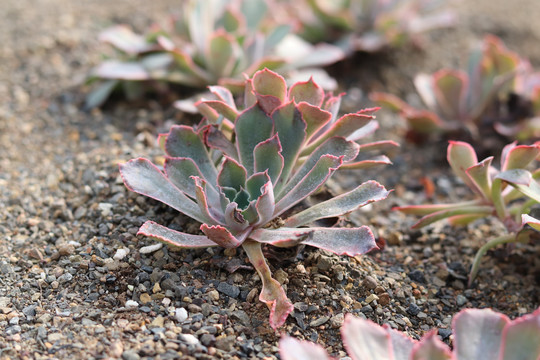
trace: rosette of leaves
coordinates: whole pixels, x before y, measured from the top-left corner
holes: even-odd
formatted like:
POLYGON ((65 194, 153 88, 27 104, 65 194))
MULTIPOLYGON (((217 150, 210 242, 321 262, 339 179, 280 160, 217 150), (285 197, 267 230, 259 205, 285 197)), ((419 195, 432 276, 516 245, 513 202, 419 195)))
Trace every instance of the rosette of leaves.
POLYGON ((300 23, 301 28, 299 32, 306 40, 313 42, 325 41, 335 43, 349 53, 356 51, 375 52, 388 47, 400 46, 409 41, 418 41, 422 33, 436 28, 452 26, 455 22, 455 16, 450 11, 442 9, 445 0, 315 0, 305 0, 288 4, 300 23))
POLYGON ((129 99, 139 96, 150 86, 163 88, 166 83, 175 83, 194 88, 202 89, 208 85, 221 84, 235 89, 244 82, 244 74, 251 76, 258 70, 265 68, 277 70, 285 74, 308 68, 317 73, 323 72, 319 67, 341 60, 345 55, 338 47, 328 44, 311 45, 293 34, 290 25, 275 21, 271 15, 273 3, 268 0, 187 0, 181 2, 181 16, 174 20, 168 30, 154 26, 147 36, 136 35, 129 27, 123 25, 110 28, 101 34, 100 39, 110 44, 117 50, 119 58, 104 61, 92 73, 91 81, 104 80, 87 98, 87 107, 100 106, 115 88, 122 87, 129 99))
POLYGON ((516 53, 509 51, 498 37, 489 35, 484 40, 481 46, 472 51, 469 57, 467 70, 443 69, 431 75, 425 74, 418 74, 414 81, 417 92, 427 109, 418 109, 408 104, 394 95, 385 93, 372 93, 370 97, 375 102, 382 106, 399 113, 406 121, 412 133, 423 135, 464 131, 476 138, 479 134, 479 129, 487 124, 492 126, 503 120, 507 121, 506 115, 500 114, 501 102, 508 100, 514 78, 523 69, 524 63, 516 53))
MULTIPOLYGON (((517 360, 537 360, 540 356, 540 309, 512 321, 506 315, 498 313, 490 309, 468 309, 460 311, 453 319, 452 324, 454 338, 453 351, 437 337, 437 330, 430 331, 418 341, 397 330, 393 329, 386 324, 381 326, 369 320, 357 318, 347 313, 341 332, 344 346, 352 360, 517 360)), ((290 337, 283 337, 279 343, 280 353, 282 360, 331 360, 322 346, 306 341, 300 341, 290 337)))
POLYGON ((355 169, 370 165, 369 160, 357 160, 359 151, 385 145, 380 143, 359 145, 356 141, 373 131, 373 116, 362 112, 345 115, 335 120, 329 108, 334 111, 337 99, 325 96, 324 91, 313 82, 296 83, 288 90, 284 78, 266 69, 256 73, 246 86, 251 89, 251 96, 246 96, 246 110, 236 111, 226 89, 217 89, 228 101, 213 101, 205 104, 218 112, 226 115, 219 115, 220 121, 205 118, 198 127, 181 125, 172 127, 169 133, 161 136, 159 141, 167 154, 162 170, 148 160, 139 158, 120 165, 121 176, 130 190, 158 200, 201 223, 201 235, 182 233, 150 221, 143 224, 138 233, 175 247, 192 248, 219 246, 226 248, 242 247, 261 278, 262 288, 259 299, 270 307, 270 325, 274 328, 281 326, 293 308, 282 287, 272 276, 262 251, 262 245, 286 248, 304 244, 351 256, 363 254, 376 247, 373 234, 367 226, 343 228, 305 227, 319 219, 340 216, 372 202, 386 198, 389 192, 375 181, 367 181, 350 191, 291 215, 290 209, 307 197, 317 192, 339 168, 355 169))
POLYGON ((540 173, 537 162, 540 152, 540 143, 532 145, 518 145, 514 142, 504 147, 501 156, 500 170, 492 166, 493 156, 489 157, 479 162, 472 146, 464 142, 450 141, 447 152, 447 159, 453 171, 473 192, 476 198, 473 200, 451 204, 414 205, 394 208, 404 213, 423 216, 412 228, 420 228, 441 220, 448 219, 452 225, 462 225, 467 224, 477 219, 489 216, 496 216, 504 225, 508 233, 495 238, 489 241, 479 249, 473 262, 469 280, 470 286, 478 271, 482 257, 488 250, 502 244, 521 242, 527 242, 537 237, 540 226, 540 222, 537 218, 534 206, 540 202, 540 187, 538 180, 540 173), (532 167, 532 171, 527 170, 532 167))

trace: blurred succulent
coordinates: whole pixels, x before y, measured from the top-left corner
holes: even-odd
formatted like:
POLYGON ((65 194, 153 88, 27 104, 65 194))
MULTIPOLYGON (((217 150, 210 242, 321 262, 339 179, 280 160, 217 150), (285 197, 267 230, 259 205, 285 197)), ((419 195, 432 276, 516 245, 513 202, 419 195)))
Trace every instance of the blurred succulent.
POLYGON ((163 171, 145 159, 139 158, 120 165, 120 172, 127 187, 133 191, 160 201, 201 223, 200 229, 204 235, 195 235, 179 232, 150 221, 143 224, 138 232, 175 247, 188 248, 219 246, 226 248, 242 247, 262 280, 262 289, 259 299, 270 307, 270 325, 274 328, 281 326, 293 308, 280 284, 273 279, 262 251, 262 245, 286 248, 302 244, 314 246, 339 254, 354 256, 365 253, 376 247, 373 234, 367 226, 352 228, 304 227, 320 219, 343 215, 372 202, 386 198, 389 192, 375 181, 367 181, 350 191, 293 214, 289 210, 308 196, 318 191, 335 171, 344 168, 353 169, 374 165, 368 160, 357 160, 359 151, 393 145, 390 141, 360 145, 356 142, 374 131, 377 126, 373 116, 368 114, 371 110, 335 117, 339 107, 339 98, 328 95, 313 81, 297 83, 288 89, 283 77, 266 69, 256 73, 246 84, 245 110, 239 112, 232 101, 232 94, 226 88, 214 87, 214 91, 222 96, 222 101, 208 101, 204 104, 213 112, 196 127, 173 126, 168 134, 161 135, 159 142, 167 153, 163 171))
POLYGON ((208 85, 219 84, 235 88, 244 83, 244 74, 251 76, 258 70, 265 68, 277 70, 285 74, 293 74, 300 69, 316 68, 306 72, 325 73, 318 67, 336 62, 344 58, 344 53, 338 47, 328 44, 312 45, 291 33, 291 26, 273 20, 272 15, 273 0, 186 0, 181 3, 181 16, 172 22, 170 28, 166 29, 154 26, 147 36, 138 35, 125 25, 116 26, 101 33, 100 40, 112 45, 119 52, 119 59, 108 59, 94 69, 90 81, 105 80, 87 97, 87 107, 100 106, 116 87, 122 86, 128 96, 135 97, 144 92, 144 85, 162 86, 167 83, 175 83, 201 89, 208 85))
POLYGON ((479 136, 479 129, 487 123, 496 123, 503 119, 497 115, 500 102, 506 100, 512 88, 512 82, 517 73, 523 70, 525 64, 518 55, 508 50, 500 39, 490 35, 485 38, 481 47, 474 49, 469 56, 467 71, 450 69, 443 69, 431 75, 423 74, 417 75, 414 82, 418 93, 428 110, 419 110, 409 105, 394 95, 383 93, 371 93, 371 99, 378 104, 400 113, 407 121, 412 132, 423 135, 434 133, 462 131, 467 131, 474 137, 479 136))
POLYGON ((482 256, 490 249, 502 244, 529 241, 532 236, 538 237, 537 231, 540 227, 540 221, 536 217, 534 205, 540 202, 540 186, 537 180, 540 176, 540 170, 536 161, 540 154, 540 142, 533 145, 518 145, 514 142, 506 146, 502 149, 500 171, 492 166, 493 156, 489 157, 479 162, 472 146, 464 142, 451 141, 448 147, 447 156, 448 161, 454 173, 474 192, 477 199, 458 203, 449 204, 415 205, 394 208, 404 213, 424 216, 412 228, 420 228, 443 219, 448 219, 453 225, 463 225, 480 218, 494 215, 503 223, 508 233, 489 241, 479 249, 473 262, 469 280, 469 286, 477 274, 482 256), (535 170, 531 172, 526 169, 531 167, 535 170))
MULTIPOLYGON (((453 351, 437 337, 437 330, 433 330, 428 333, 419 341, 414 340, 403 333, 393 329, 386 324, 381 327, 372 321, 359 318, 347 314, 341 331, 344 346, 352 360, 518 360, 536 360, 540 358, 540 309, 512 321, 505 315, 495 312, 490 309, 467 309, 459 312, 453 319, 452 325, 454 336, 454 342, 453 351)), ((300 341, 290 337, 283 337, 279 343, 280 353, 282 360, 331 360, 326 351, 319 345, 306 341, 300 341)))
POLYGON ((348 53, 356 51, 375 52, 390 46, 398 46, 408 41, 418 41, 421 33, 437 28, 450 26, 455 23, 455 17, 450 11, 441 9, 446 2, 446 0, 305 0, 292 2, 288 5, 299 23, 301 28, 299 32, 302 37, 313 43, 323 41, 336 43, 348 53), (306 11, 307 7, 312 11, 306 11))

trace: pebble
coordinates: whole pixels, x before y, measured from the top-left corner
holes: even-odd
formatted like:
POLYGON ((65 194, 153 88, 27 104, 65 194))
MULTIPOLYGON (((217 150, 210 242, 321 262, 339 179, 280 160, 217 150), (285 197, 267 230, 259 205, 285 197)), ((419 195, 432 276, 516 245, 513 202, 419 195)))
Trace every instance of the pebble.
POLYGON ((412 270, 408 275, 410 279, 416 282, 422 283, 426 283, 426 280, 423 271, 419 270, 412 270))
POLYGON ((458 306, 462 306, 466 304, 468 301, 468 299, 464 296, 460 294, 456 296, 456 302, 458 306))
POLYGON ((118 261, 122 260, 129 254, 130 250, 126 248, 120 248, 122 249, 117 249, 117 250, 114 256, 113 257, 114 260, 118 260, 118 261))
MULTIPOLYGON (((156 244, 150 245, 140 248, 139 252, 142 254, 149 254, 155 252, 159 250, 163 247, 163 245, 162 243, 158 243, 156 244)), ((152 272, 151 270, 150 272, 152 272)))
POLYGON ((310 322, 309 325, 311 327, 317 327, 326 323, 329 319, 329 317, 327 316, 322 316, 310 322))
POLYGON ((134 350, 129 349, 131 350, 127 350, 122 353, 122 359, 125 360, 139 360, 140 358, 139 354, 134 350))
POLYGON ((180 323, 182 323, 187 320, 188 316, 188 313, 186 309, 184 308, 176 308, 175 310, 175 314, 174 316, 176 321, 180 323))
POLYGON ((344 314, 342 313, 338 313, 340 314, 335 315, 330 318, 330 324, 332 328, 340 328, 342 325, 344 321, 344 314))
POLYGON ((128 308, 137 308, 139 306, 138 302, 137 302, 133 300, 127 300, 125 304, 125 307, 128 308))
POLYGON ((233 345, 236 341, 236 337, 234 336, 221 336, 216 339, 215 343, 215 347, 221 350, 228 352, 232 350, 233 345))
POLYGON ((365 300, 365 302, 369 304, 374 301, 379 299, 379 297, 378 296, 374 294, 370 294, 365 300))
POLYGON ((371 275, 370 277, 369 275, 365 277, 362 283, 364 287, 365 287, 370 290, 374 289, 376 288, 378 284, 376 279, 374 279, 371 275))
POLYGON ((240 295, 240 290, 237 286, 229 284, 225 282, 220 282, 218 285, 217 290, 222 293, 232 298, 236 298, 240 295))

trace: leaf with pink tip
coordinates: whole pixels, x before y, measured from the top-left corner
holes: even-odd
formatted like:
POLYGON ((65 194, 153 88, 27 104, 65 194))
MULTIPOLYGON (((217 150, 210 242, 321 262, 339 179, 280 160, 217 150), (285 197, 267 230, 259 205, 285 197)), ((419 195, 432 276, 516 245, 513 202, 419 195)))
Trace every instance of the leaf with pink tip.
POLYGON ((534 313, 523 316, 513 321, 504 328, 501 355, 500 360, 536 360, 540 358, 540 310, 536 310, 534 313))
POLYGON ((433 77, 427 74, 418 74, 414 79, 414 84, 419 95, 424 103, 430 110, 435 111, 437 102, 435 95, 433 77))
POLYGON ((415 132, 421 134, 429 134, 438 132, 446 128, 446 126, 440 118, 433 112, 425 110, 408 110, 404 115, 411 129, 415 132))
POLYGON ((451 352, 447 345, 445 344, 438 338, 436 330, 432 330, 417 343, 414 347, 410 356, 410 360, 451 360, 453 357, 451 352))
POLYGON ((200 235, 195 235, 179 232, 158 224, 152 221, 147 221, 139 228, 137 235, 144 235, 171 246, 179 248, 202 248, 218 246, 218 244, 210 240, 208 237, 200 235))
POLYGON ((461 105, 465 95, 465 90, 468 84, 468 79, 465 72, 458 70, 443 69, 432 75, 434 95, 436 99, 436 106, 443 115, 443 118, 453 121, 461 119, 462 112, 461 105))
POLYGON ((233 248, 237 247, 242 244, 242 241, 233 236, 228 229, 220 225, 209 226, 206 224, 201 224, 200 230, 211 240, 220 246, 226 248, 233 248))
MULTIPOLYGON (((219 114, 224 116, 225 118, 230 120, 230 121, 234 122, 239 114, 237 110, 225 103, 225 102, 217 100, 203 100, 199 103, 201 103, 209 107, 215 111, 219 114)), ((199 102, 194 105, 198 106, 199 102)))
POLYGON ((454 351, 458 359, 463 360, 493 360, 499 358, 501 340, 504 327, 509 323, 509 319, 504 315, 495 312, 490 309, 468 309, 459 312, 454 318, 452 324, 454 335, 454 351))
POLYGON ((378 141, 362 144, 360 144, 360 151, 363 152, 376 150, 378 151, 382 150, 393 149, 397 147, 400 147, 399 143, 389 140, 381 140, 383 141, 378 141))
POLYGON ((342 326, 341 331, 344 346, 347 352, 352 359, 361 360, 394 360, 391 339, 389 334, 385 329, 369 320, 357 318, 350 314, 346 314, 344 322, 342 326))
POLYGON ((287 86, 283 77, 278 74, 267 69, 258 71, 253 75, 252 82, 254 92, 261 106, 268 115, 277 107, 286 100, 287 90, 287 86))
POLYGON ((373 120, 373 116, 353 113, 351 114, 347 114, 338 119, 325 133, 317 137, 302 153, 304 155, 311 153, 314 149, 328 139, 332 137, 338 136, 346 138, 348 140, 354 141, 360 138, 355 135, 357 131, 362 131, 362 128, 366 127, 373 120))
POLYGON ((531 216, 527 214, 523 214, 521 215, 522 219, 522 226, 527 225, 528 225, 537 231, 540 231, 540 220, 531 216))
POLYGON ((291 101, 275 109, 271 116, 274 123, 274 132, 278 134, 282 150, 281 154, 284 160, 283 167, 281 174, 281 179, 287 180, 299 155, 299 153, 306 138, 306 128, 307 126, 300 113, 293 102, 291 101))
POLYGON ((320 219, 344 215, 370 203, 385 199, 390 192, 385 189, 386 188, 375 181, 367 181, 351 191, 332 198, 326 201, 319 203, 291 216, 284 220, 284 226, 289 227, 297 227, 302 226, 320 219))
POLYGON ((409 360, 409 357, 417 341, 411 338, 404 333, 395 329, 391 328, 388 324, 384 324, 383 326, 385 330, 389 333, 391 340, 393 352, 394 357, 393 360, 409 360))
POLYGON ((312 136, 325 126, 331 119, 332 115, 330 112, 323 110, 319 107, 311 105, 306 102, 302 102, 297 105, 297 109, 301 114, 303 119, 306 123, 306 141, 310 140, 312 136))
POLYGON ((140 81, 149 80, 151 77, 146 68, 140 62, 123 62, 115 60, 108 60, 103 62, 93 71, 93 75, 105 79, 116 79, 132 81, 140 81))
POLYGON ((194 176, 204 178, 194 161, 190 158, 172 158, 168 157, 165 159, 164 168, 165 172, 170 181, 179 189, 189 196, 195 198, 196 191, 194 182, 191 177, 194 176))
POLYGON ((502 171, 514 169, 521 169, 525 168, 540 155, 540 145, 530 145, 532 146, 523 145, 517 146, 513 143, 508 145, 503 149, 501 161, 501 169, 502 171))
MULTIPOLYGON (((359 145, 354 142, 345 140, 343 137, 334 137, 329 139, 313 151, 310 154, 301 166, 287 182, 284 188, 281 185, 276 191, 277 195, 277 200, 279 200, 292 190, 313 168, 321 158, 326 155, 331 155, 337 157, 342 157, 343 162, 351 161, 356 158, 359 150, 359 145)), ((288 180, 280 177, 280 182, 288 180)))
POLYGON ((221 208, 214 207, 213 205, 209 205, 209 201, 207 197, 206 181, 196 176, 192 176, 192 180, 195 185, 195 194, 198 205, 202 214, 211 220, 210 224, 218 224, 224 221, 221 208))
POLYGON ((231 231, 235 233, 240 233, 244 231, 249 225, 249 223, 242 214, 242 211, 238 209, 238 204, 234 202, 230 202, 225 205, 222 205, 222 208, 225 208, 224 213, 224 219, 226 227, 231 231))
POLYGON ((184 214, 202 223, 212 221, 200 213, 198 205, 181 191, 156 167, 148 159, 138 158, 129 161, 119 166, 122 178, 127 188, 132 191, 147 196, 164 203, 184 214))
POLYGON ((382 165, 389 165, 393 163, 391 161, 387 156, 383 155, 378 156, 378 157, 371 159, 354 162, 348 162, 343 164, 341 168, 342 169, 356 169, 354 170, 362 169, 366 169, 382 165))
POLYGON ((372 250, 377 247, 374 237, 368 226, 363 226, 358 228, 328 228, 322 227, 300 228, 257 229, 250 234, 250 238, 262 243, 267 243, 279 247, 288 247, 296 245, 300 243, 323 249, 339 255, 355 256, 364 254, 372 250))
POLYGON ((308 81, 298 82, 291 86, 288 97, 290 100, 294 100, 297 104, 301 102, 306 102, 314 106, 319 107, 322 105, 324 98, 324 90, 310 78, 308 81))
POLYGON ((307 341, 300 341, 288 336, 283 336, 279 342, 279 352, 282 360, 331 360, 326 351, 323 347, 317 344, 307 341))
POLYGON ((505 181, 514 187, 522 193, 532 199, 536 201, 540 202, 540 186, 529 171, 522 169, 514 169, 501 172, 496 176, 494 181, 499 180, 505 181))
POLYGON ((317 162, 305 177, 300 180, 289 192, 283 193, 283 195, 276 204, 275 216, 279 215, 283 212, 296 204, 319 189, 328 179, 341 165, 343 161, 342 157, 338 157, 330 155, 323 155, 317 162))
POLYGON ((230 90, 222 86, 212 85, 214 86, 208 86, 208 90, 213 94, 215 95, 217 99, 223 102, 227 105, 232 108, 236 111, 237 110, 233 95, 230 90))
POLYGON ((99 36, 100 41, 109 43, 118 49, 128 54, 134 55, 151 50, 154 46, 146 41, 144 37, 136 34, 126 25, 118 25, 113 27, 109 28, 102 32, 99 36))
POLYGON ((441 220, 447 218, 464 215, 482 215, 487 216, 493 213, 493 208, 490 206, 480 206, 482 205, 474 206, 475 205, 461 208, 454 208, 446 210, 443 210, 428 214, 422 218, 416 223, 411 227, 415 229, 420 228, 441 220))
POLYGON ((247 173, 245 168, 232 158, 226 157, 221 167, 221 170, 217 178, 217 182, 220 187, 227 187, 235 189, 236 191, 240 191, 240 189, 245 187, 247 177, 247 173))
POLYGON ((440 211, 446 210, 459 209, 473 205, 480 205, 480 201, 476 200, 471 201, 449 204, 436 204, 414 205, 391 208, 395 210, 403 212, 404 214, 421 215, 426 215, 440 211))
POLYGON ((396 96, 388 93, 378 92, 373 92, 369 94, 369 99, 384 109, 388 109, 394 112, 400 112, 405 110, 411 107, 407 103, 396 96))
POLYGON ((219 150, 225 155, 238 161, 238 155, 237 150, 233 143, 218 129, 216 125, 207 125, 203 130, 203 138, 204 142, 208 147, 219 150))
POLYGON ((270 138, 256 145, 254 151, 254 171, 257 172, 267 171, 273 184, 275 185, 283 169, 284 160, 281 154, 282 150, 280 140, 277 133, 270 138))
POLYGON ((223 29, 220 29, 209 38, 206 57, 206 66, 216 79, 226 76, 229 76, 232 72, 236 64, 239 50, 238 45, 234 37, 223 29))
POLYGON ((477 191, 481 193, 486 200, 491 199, 491 178, 490 169, 493 157, 489 157, 477 164, 470 167, 465 171, 474 185, 477 191))
POLYGON ((242 245, 253 267, 257 270, 262 282, 262 289, 259 297, 260 301, 266 303, 270 309, 270 316, 269 320, 271 328, 275 329, 283 325, 289 314, 293 311, 294 307, 287 297, 285 292, 278 281, 272 278, 270 270, 262 252, 261 244, 247 239, 242 245))
POLYGON ((255 224, 261 226, 267 223, 274 218, 275 203, 273 187, 272 182, 268 181, 261 190, 261 194, 257 200, 255 206, 258 216, 259 221, 255 224))
POLYGON ((472 166, 476 165, 478 161, 476 153, 473 147, 469 143, 458 141, 450 141, 447 151, 447 160, 455 174, 474 191, 478 192, 479 191, 465 171, 472 166))
POLYGON ((235 126, 236 138, 236 143, 240 161, 246 169, 249 175, 254 172, 254 149, 258 144, 267 140, 272 136, 273 126, 273 122, 271 118, 263 112, 259 106, 255 105, 243 111, 236 120, 235 126))
POLYGON ((195 132, 193 128, 185 125, 176 125, 171 127, 170 132, 168 133, 165 146, 167 154, 172 157, 182 157, 191 158, 196 163, 204 177, 210 184, 215 184, 217 177, 217 171, 212 161, 209 156, 207 149, 202 139, 202 134, 195 132))

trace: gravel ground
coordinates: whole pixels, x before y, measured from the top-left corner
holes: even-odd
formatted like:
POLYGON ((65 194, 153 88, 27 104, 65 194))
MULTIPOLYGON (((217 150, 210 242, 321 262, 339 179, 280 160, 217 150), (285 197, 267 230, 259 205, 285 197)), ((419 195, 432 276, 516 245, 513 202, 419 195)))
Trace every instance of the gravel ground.
MULTIPOLYGON (((140 359, 276 358, 279 335, 267 326, 268 310, 257 298, 260 282, 241 251, 227 250, 174 251, 134 234, 146 219, 194 232, 198 226, 162 205, 126 191, 118 174, 117 163, 141 156, 156 160, 162 155, 155 143, 155 136, 183 118, 167 103, 151 100, 141 104, 112 103, 103 110, 81 111, 83 78, 108 48, 95 41, 100 30, 113 23, 128 22, 140 30, 155 20, 164 20, 177 1, 103 0, 67 1, 4 0, 0 4, 0 27, 0 253, 0 359, 140 359)), ((538 246, 520 245, 509 255, 503 248, 488 253, 475 286, 467 290, 465 281, 473 256, 484 240, 503 230, 497 223, 487 220, 459 230, 442 224, 420 231, 408 230, 414 219, 389 211, 392 206, 426 201, 420 178, 426 174, 438 184, 436 200, 454 200, 469 194, 450 174, 444 162, 444 142, 418 149, 406 143, 394 159, 394 167, 364 173, 362 179, 344 175, 332 186, 344 188, 372 178, 396 190, 389 199, 350 216, 349 221, 370 225, 386 248, 363 257, 340 257, 306 248, 294 262, 270 264, 296 307, 281 331, 322 344, 336 357, 345 357, 338 330, 346 312, 391 325, 417 338, 430 328, 437 328, 444 341, 451 342, 450 317, 464 307, 492 307, 513 317, 535 310, 539 305, 540 262, 538 246)), ((384 89, 405 95, 411 88, 410 79, 414 73, 462 63, 468 46, 488 31, 500 36, 511 47, 540 67, 540 11, 538 0, 502 1, 483 0, 456 4, 462 23, 455 29, 433 33, 423 51, 405 49, 377 57, 358 56, 332 69, 355 107, 367 89, 384 89)), ((400 130, 391 117, 381 116, 381 138, 400 139, 400 130)))

